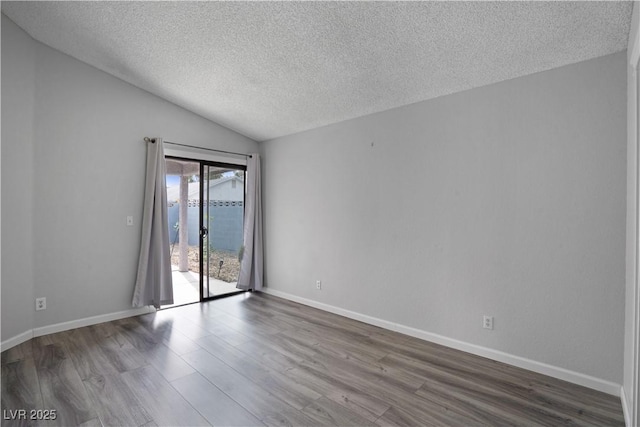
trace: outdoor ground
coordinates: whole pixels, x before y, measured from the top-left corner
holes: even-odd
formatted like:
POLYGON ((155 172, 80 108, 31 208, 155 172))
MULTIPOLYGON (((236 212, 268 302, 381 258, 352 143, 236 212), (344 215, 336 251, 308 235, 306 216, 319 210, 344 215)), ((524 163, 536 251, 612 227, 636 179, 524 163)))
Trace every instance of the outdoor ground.
MULTIPOLYGON (((209 276, 227 282, 237 282, 240 266, 237 253, 217 250, 213 250, 210 254, 209 276), (223 262, 222 267, 219 269, 221 259, 223 262)), ((188 255, 189 271, 200 273, 199 264, 199 247, 195 246, 190 246, 188 250, 188 255)), ((172 265, 179 265, 179 256, 178 245, 174 246, 171 258, 172 265)))

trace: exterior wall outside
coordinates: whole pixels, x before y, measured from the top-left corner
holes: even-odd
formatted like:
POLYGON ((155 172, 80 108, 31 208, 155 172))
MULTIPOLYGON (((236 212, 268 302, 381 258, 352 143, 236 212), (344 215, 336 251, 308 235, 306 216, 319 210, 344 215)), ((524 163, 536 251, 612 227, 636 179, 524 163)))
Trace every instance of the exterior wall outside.
MULTIPOLYGON (((242 202, 218 201, 212 201, 209 207, 209 214, 212 219, 212 226, 209 231, 209 237, 212 248, 232 252, 238 252, 243 244, 243 221, 244 207, 242 202)), ((195 203, 191 203, 187 210, 188 226, 188 242, 189 246, 199 246, 199 206, 195 203)), ((176 244, 176 252, 179 241, 177 230, 175 226, 179 221, 179 204, 174 204, 168 208, 169 228, 169 234, 171 242, 176 244)))
MULTIPOLYGON (((210 199, 216 200, 240 201, 244 200, 244 182, 239 179, 235 179, 235 187, 231 179, 224 182, 211 181, 209 188, 210 194, 210 199)), ((188 187, 188 200, 199 200, 199 182, 191 182, 188 187)), ((169 202, 174 202, 179 200, 179 183, 168 187, 167 189, 169 202)))

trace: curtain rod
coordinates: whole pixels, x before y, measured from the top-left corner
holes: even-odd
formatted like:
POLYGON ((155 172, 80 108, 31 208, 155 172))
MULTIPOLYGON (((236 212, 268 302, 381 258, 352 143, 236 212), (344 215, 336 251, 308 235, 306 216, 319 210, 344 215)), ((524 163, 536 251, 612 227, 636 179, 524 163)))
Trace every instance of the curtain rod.
MULTIPOLYGON (((176 143, 169 141, 163 141, 163 143, 168 144, 186 147, 198 149, 223 153, 242 156, 252 158, 252 155, 222 150, 213 149, 196 146, 184 144, 176 143)), ((153 143, 157 142, 155 138, 144 137, 144 141, 153 143)))

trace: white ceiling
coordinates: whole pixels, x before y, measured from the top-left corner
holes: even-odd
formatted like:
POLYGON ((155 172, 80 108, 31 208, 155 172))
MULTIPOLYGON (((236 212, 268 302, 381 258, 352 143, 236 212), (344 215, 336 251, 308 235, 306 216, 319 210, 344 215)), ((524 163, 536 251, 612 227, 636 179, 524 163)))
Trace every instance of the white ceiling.
POLYGON ((4 2, 1 11, 37 40, 218 123, 259 141, 298 132, 364 115, 605 55, 626 49, 632 8, 632 2, 187 2, 4 2))

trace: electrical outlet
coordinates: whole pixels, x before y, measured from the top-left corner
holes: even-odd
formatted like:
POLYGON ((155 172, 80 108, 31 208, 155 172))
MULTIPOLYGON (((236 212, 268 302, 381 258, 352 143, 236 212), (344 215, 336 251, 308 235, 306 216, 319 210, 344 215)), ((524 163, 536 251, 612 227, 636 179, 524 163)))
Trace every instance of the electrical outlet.
POLYGON ((38 311, 42 310, 46 310, 46 297, 41 297, 43 298, 38 298, 35 300, 36 302, 35 310, 38 311))
POLYGON ((494 320, 493 316, 485 316, 487 315, 483 316, 483 328, 491 330, 493 330, 493 324, 494 320))
POLYGON ((317 280, 316 283, 316 288, 317 290, 321 290, 322 286, 321 280, 317 280))

